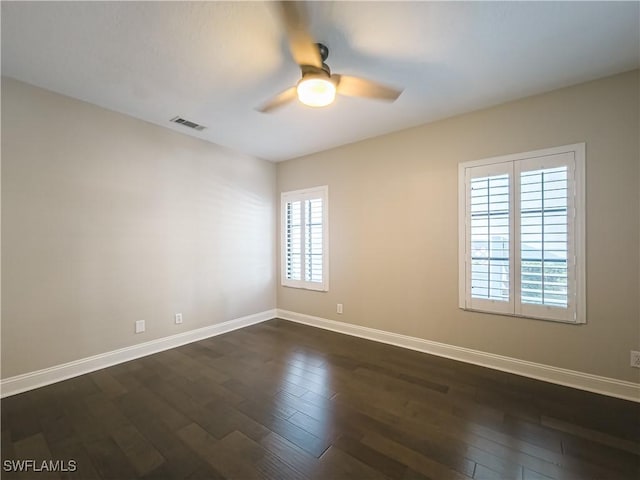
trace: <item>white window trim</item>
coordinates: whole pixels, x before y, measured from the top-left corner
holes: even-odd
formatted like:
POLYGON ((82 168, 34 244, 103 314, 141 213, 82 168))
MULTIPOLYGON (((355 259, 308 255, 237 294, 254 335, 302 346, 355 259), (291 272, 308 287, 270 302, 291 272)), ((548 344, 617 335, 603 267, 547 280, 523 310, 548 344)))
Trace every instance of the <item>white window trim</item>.
MULTIPOLYGON (((292 191, 282 192, 280 213, 281 219, 280 251, 281 255, 281 263, 280 274, 282 286, 317 291, 328 291, 329 287, 329 235, 328 212, 329 208, 328 185, 292 191), (287 226, 286 203, 294 201, 303 201, 317 198, 321 198, 323 203, 323 229, 323 233, 322 282, 311 282, 303 280, 297 280, 287 279, 285 274, 286 270, 286 232, 287 226)), ((302 276, 304 279, 305 253, 303 249, 302 260, 302 276)), ((302 242, 304 246, 304 240, 302 242)))
MULTIPOLYGON (((586 271, 585 224, 586 206, 585 183, 585 168, 586 146, 584 142, 568 145, 459 163, 458 171, 458 234, 459 244, 458 248, 459 270, 459 308, 466 310, 473 310, 498 314, 576 324, 586 324, 586 271), (467 169, 475 167, 495 165, 518 161, 565 153, 572 153, 574 157, 575 175, 573 206, 574 223, 572 232, 574 237, 571 247, 574 253, 575 275, 575 307, 572 318, 561 320, 552 317, 534 313, 529 308, 522 309, 521 303, 515 302, 512 311, 499 311, 488 308, 471 308, 467 300, 467 281, 468 271, 466 253, 468 235, 466 217, 467 194, 466 177, 467 169)), ((519 221, 510 221, 510 227, 513 240, 510 246, 510 257, 516 261, 512 267, 514 279, 519 276, 519 256, 515 254, 516 239, 519 238, 519 221)), ((518 204, 519 192, 514 189, 516 182, 511 181, 510 186, 513 196, 513 206, 518 204)), ((509 304, 513 303, 513 290, 519 287, 519 278, 510 284, 511 295, 509 304)))

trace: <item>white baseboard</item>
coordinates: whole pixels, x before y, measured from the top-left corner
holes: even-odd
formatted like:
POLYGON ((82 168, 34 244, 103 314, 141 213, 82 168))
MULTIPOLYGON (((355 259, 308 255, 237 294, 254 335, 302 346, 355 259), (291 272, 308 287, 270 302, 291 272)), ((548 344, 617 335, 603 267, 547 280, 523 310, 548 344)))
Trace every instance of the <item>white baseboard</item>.
POLYGON ((285 310, 278 309, 276 314, 279 318, 362 338, 406 348, 481 366, 570 387, 636 402, 640 402, 640 384, 580 372, 465 348, 356 325, 349 324, 285 310))
POLYGON ((272 319, 276 316, 276 310, 272 309, 221 323, 150 341, 59 365, 28 373, 7 378, 0 381, 0 397, 6 397, 64 380, 138 358, 225 333, 241 328, 272 319))
POLYGON ((570 370, 455 346, 380 330, 336 321, 280 309, 273 309, 209 326, 131 346, 40 370, 0 380, 0 397, 6 397, 81 375, 114 365, 197 341, 269 320, 276 317, 324 329, 439 356, 566 386, 636 402, 640 402, 640 384, 570 370))

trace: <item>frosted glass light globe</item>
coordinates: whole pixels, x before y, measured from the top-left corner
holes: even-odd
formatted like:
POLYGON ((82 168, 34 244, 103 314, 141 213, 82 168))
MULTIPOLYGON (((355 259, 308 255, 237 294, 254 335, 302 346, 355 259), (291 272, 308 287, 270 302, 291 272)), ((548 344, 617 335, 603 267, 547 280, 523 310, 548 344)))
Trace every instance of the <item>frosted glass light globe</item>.
POLYGON ((297 86, 297 91, 298 99, 304 104, 313 107, 323 107, 329 105, 334 101, 336 94, 336 89, 335 84, 326 78, 313 76, 315 77, 307 77, 300 80, 297 86))

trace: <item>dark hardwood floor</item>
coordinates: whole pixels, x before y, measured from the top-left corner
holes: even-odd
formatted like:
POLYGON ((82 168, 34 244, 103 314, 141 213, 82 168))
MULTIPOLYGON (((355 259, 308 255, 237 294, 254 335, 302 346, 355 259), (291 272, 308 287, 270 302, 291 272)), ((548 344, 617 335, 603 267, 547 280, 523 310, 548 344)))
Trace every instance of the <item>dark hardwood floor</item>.
POLYGON ((636 479, 640 478, 640 404, 609 398, 284 321, 273 320, 1 400, 3 479, 93 478, 116 479, 366 479, 636 479), (14 473, 5 468, 15 459, 60 460, 69 471, 73 460, 76 472, 30 472, 14 473))

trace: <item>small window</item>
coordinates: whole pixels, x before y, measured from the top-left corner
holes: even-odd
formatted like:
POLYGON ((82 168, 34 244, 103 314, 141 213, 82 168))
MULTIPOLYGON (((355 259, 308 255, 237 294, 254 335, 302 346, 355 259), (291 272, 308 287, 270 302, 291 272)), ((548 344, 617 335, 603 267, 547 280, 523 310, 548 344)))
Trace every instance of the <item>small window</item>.
POLYGON ((324 291, 328 291, 328 186, 281 193, 281 216, 282 220, 281 251, 282 258, 281 275, 281 281, 284 286, 324 291))
POLYGON ((586 320, 584 249, 584 168, 585 144, 567 146, 464 163, 459 167, 459 217, 460 307, 464 309, 518 316, 584 324, 586 320))

